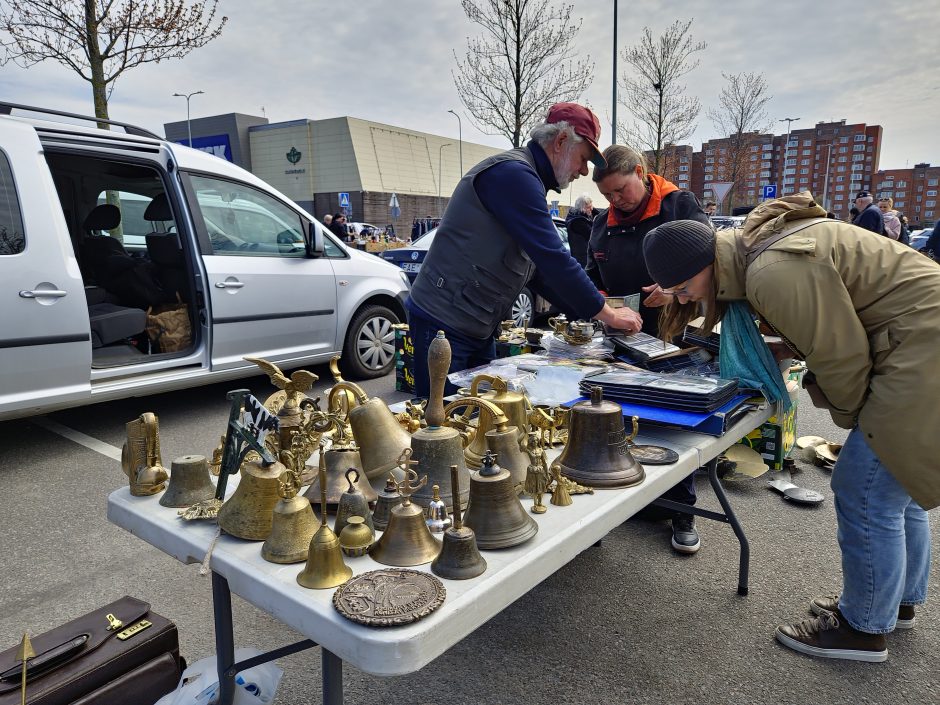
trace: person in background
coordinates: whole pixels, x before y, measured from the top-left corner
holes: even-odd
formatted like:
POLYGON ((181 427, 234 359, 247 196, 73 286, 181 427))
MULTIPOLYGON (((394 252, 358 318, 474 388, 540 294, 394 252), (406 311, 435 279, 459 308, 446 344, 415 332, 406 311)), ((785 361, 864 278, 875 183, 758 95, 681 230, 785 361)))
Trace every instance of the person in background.
MULTIPOLYGON (((710 220, 693 194, 678 187, 660 176, 649 172, 644 157, 629 147, 613 144, 603 152, 608 166, 595 168, 593 178, 600 192, 610 202, 610 207, 600 212, 594 220, 588 250, 587 274, 598 289, 610 296, 626 296, 644 291, 647 295, 640 306, 644 332, 658 337, 658 308, 664 301, 646 267, 642 249, 643 237, 655 227, 669 221, 693 219, 710 228, 710 220)), ((672 548, 680 553, 696 553, 701 545, 692 514, 676 513, 672 517, 672 548)), ((696 499, 695 476, 691 474, 665 493, 662 498, 694 506, 696 499)))
POLYGON ((881 212, 878 207, 873 204, 873 197, 869 191, 859 191, 854 201, 855 206, 858 210, 858 214, 852 221, 853 224, 879 234, 884 233, 884 220, 881 212))
POLYGON ((567 231, 571 256, 578 261, 581 266, 585 267, 592 222, 599 211, 593 207, 592 198, 586 193, 577 198, 574 205, 567 214, 565 223, 567 231))
POLYGON ((330 231, 332 232, 344 242, 349 242, 349 232, 346 223, 346 216, 342 213, 334 213, 331 219, 329 226, 330 231))
POLYGON ((705 205, 704 210, 705 214, 710 218, 712 216, 716 214, 717 208, 717 203, 714 201, 708 201, 705 205))
POLYGON ((924 246, 920 251, 926 254, 933 259, 940 261, 940 218, 936 222, 934 227, 924 246))
POLYGON ((886 197, 878 200, 878 207, 881 212, 883 220, 883 234, 893 240, 900 240, 902 225, 897 211, 893 209, 893 199, 886 197))
POLYGON ((783 645, 811 656, 875 662, 888 658, 886 633, 915 626, 915 606, 926 602, 930 563, 931 535, 926 511, 940 505, 940 435, 940 375, 931 374, 940 344, 940 267, 899 243, 849 224, 821 218, 826 214, 807 191, 760 204, 739 230, 714 231, 693 220, 666 223, 647 234, 643 250, 652 277, 674 299, 663 312, 662 333, 667 338, 705 310, 705 331, 722 319, 722 334, 734 327, 735 337, 752 340, 757 354, 748 356, 783 383, 775 362, 753 324, 754 314, 771 326, 789 349, 786 355, 804 358, 809 370, 803 382, 815 406, 828 409, 835 424, 850 431, 831 476, 841 553, 842 587, 839 596, 814 598, 808 606, 817 617, 778 627, 775 636, 783 645))
MULTIPOLYGON (((643 322, 635 311, 611 308, 561 242, 547 207, 547 190, 563 191, 573 180, 588 173, 587 162, 602 166, 606 164, 597 146, 601 131, 598 118, 589 109, 574 103, 553 104, 544 120, 533 128, 527 145, 488 157, 469 170, 458 182, 406 303, 414 351, 416 395, 427 397, 429 390, 427 351, 438 330, 444 331, 452 347, 451 371, 467 369, 490 362, 496 355, 494 335, 501 321, 507 317, 519 293, 526 285, 542 295, 573 319, 597 319, 615 329, 636 333, 643 322)), ((448 394, 456 390, 449 383, 448 394)))
POLYGON ((326 226, 329 227, 331 224, 333 217, 331 214, 325 214, 322 219, 322 223, 326 226))

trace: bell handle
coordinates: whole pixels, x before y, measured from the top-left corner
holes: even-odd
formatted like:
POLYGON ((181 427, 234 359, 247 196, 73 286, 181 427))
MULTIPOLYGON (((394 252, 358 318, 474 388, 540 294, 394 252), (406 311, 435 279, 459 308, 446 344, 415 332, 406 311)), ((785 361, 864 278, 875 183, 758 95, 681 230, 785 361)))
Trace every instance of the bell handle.
POLYGON ((471 383, 470 392, 469 396, 474 397, 479 397, 479 385, 485 382, 490 384, 490 389, 499 393, 504 393, 508 391, 508 385, 504 379, 498 376, 482 373, 475 376, 471 383))
POLYGON ((632 416, 632 431, 630 435, 627 439, 627 442, 633 442, 637 435, 639 430, 639 416, 632 416))
POLYGON ((452 413, 457 409, 467 407, 464 413, 465 418, 469 420, 469 412, 471 408, 476 408, 482 413, 484 411, 492 415, 494 425, 498 431, 505 431, 509 421, 501 409, 493 403, 487 400, 476 397, 469 397, 456 400, 448 404, 444 409, 445 418, 449 418, 452 413))
POLYGON ((450 343, 446 338, 444 332, 439 330, 429 346, 427 363, 430 381, 428 404, 425 411, 425 418, 429 427, 442 427, 446 418, 443 409, 444 403, 443 399, 446 381, 452 358, 450 343))
POLYGON ((345 473, 345 477, 349 485, 348 493, 353 493, 355 490, 355 484, 359 483, 360 475, 359 470, 354 467, 349 467, 345 473), (355 479, 351 480, 350 478, 350 474, 354 474, 355 479))
POLYGON ((331 358, 329 364, 329 369, 333 377, 334 382, 338 383, 343 382, 342 374, 339 368, 338 363, 342 356, 336 355, 331 358))
POLYGON ((462 521, 460 503, 460 497, 458 467, 456 464, 451 464, 450 469, 452 493, 453 512, 453 524, 454 528, 458 529, 462 528, 462 521))
POLYGON ((327 408, 330 410, 341 408, 336 396, 343 392, 351 392, 355 400, 357 405, 363 405, 368 401, 368 397, 364 390, 358 385, 352 382, 346 381, 341 381, 334 384, 329 393, 327 408))

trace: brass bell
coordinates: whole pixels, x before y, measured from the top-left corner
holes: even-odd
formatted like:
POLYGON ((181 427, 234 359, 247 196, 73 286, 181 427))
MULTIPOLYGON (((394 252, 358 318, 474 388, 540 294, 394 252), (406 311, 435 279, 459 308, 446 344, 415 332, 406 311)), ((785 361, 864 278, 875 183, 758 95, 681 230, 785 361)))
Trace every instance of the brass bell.
POLYGON ((430 381, 430 392, 425 414, 427 427, 419 429, 411 437, 412 459, 418 462, 430 481, 415 492, 412 501, 426 508, 432 500, 432 486, 438 484, 446 503, 452 500, 449 469, 452 464, 458 465, 459 499, 464 507, 469 499, 469 472, 466 467, 461 437, 458 430, 444 425, 447 416, 443 401, 444 389, 451 358, 450 344, 440 330, 428 348, 428 366, 430 381))
POLYGON ((323 589, 336 587, 346 582, 352 575, 352 569, 345 565, 339 539, 329 527, 327 523, 326 504, 326 485, 325 470, 321 467, 319 473, 321 492, 321 523, 310 542, 306 564, 295 580, 302 586, 313 589, 323 589))
POLYGON ((317 520, 309 501, 306 497, 297 495, 300 487, 300 477, 296 472, 288 471, 285 475, 285 481, 279 484, 280 501, 275 505, 273 512, 272 530, 262 546, 261 552, 262 558, 270 562, 282 564, 294 563, 306 560, 311 539, 317 527, 317 520))
MULTIPOLYGON (((439 555, 432 561, 431 569, 434 574, 446 579, 459 580, 473 578, 483 573, 486 569, 487 565, 479 551, 473 530, 462 525, 459 500, 454 499, 453 525, 444 532, 442 549, 439 555)), ((457 487, 456 476, 458 470, 457 466, 452 466, 452 487, 457 487)))
POLYGON ((389 475, 387 479, 385 488, 379 493, 372 515, 372 520, 374 528, 379 531, 385 531, 388 524, 391 509, 401 503, 401 496, 397 488, 397 484, 393 476, 389 475))
POLYGON ((516 486, 510 473, 496 464, 496 457, 488 450, 480 470, 471 473, 470 502, 463 522, 475 532, 478 547, 483 550, 505 548, 521 544, 535 536, 539 526, 523 507, 517 495, 516 486))
POLYGON ((366 523, 366 519, 361 516, 354 515, 349 517, 339 536, 340 545, 344 554, 353 557, 360 557, 366 555, 374 540, 374 532, 366 523))
POLYGON ((568 440, 561 454, 553 464, 558 466, 565 477, 587 486, 599 488, 619 488, 633 486, 643 481, 645 477, 644 467, 635 460, 629 449, 629 443, 635 433, 629 437, 625 433, 622 407, 618 404, 603 400, 600 387, 592 387, 590 400, 577 403, 571 407, 568 440))
POLYGON ((122 449, 122 470, 128 476, 131 496, 148 496, 165 489, 169 475, 163 466, 160 451, 158 418, 151 412, 146 412, 137 419, 126 423, 126 440, 122 449))
MULTIPOLYGON (((348 489, 340 496, 334 527, 334 532, 338 537, 347 522, 349 516, 360 516, 364 518, 370 530, 374 532, 368 498, 358 489, 360 473, 356 468, 348 468, 345 474, 345 478, 348 484, 348 489)), ((371 486, 364 482, 366 487, 371 491, 371 486)), ((372 491, 373 497, 377 496, 372 491)))
POLYGON ((201 455, 186 455, 174 459, 171 466, 171 473, 167 489, 158 502, 164 507, 187 507, 198 502, 213 499, 215 492, 215 488, 210 479, 207 459, 201 455))
POLYGON ((437 484, 432 487, 433 493, 432 499, 425 511, 426 523, 432 533, 442 533, 451 526, 451 520, 448 514, 446 503, 440 498, 439 487, 437 484))
MULTIPOLYGON (((469 396, 486 400, 497 406, 507 418, 508 425, 516 428, 519 441, 525 439, 529 430, 528 421, 529 403, 524 394, 510 390, 505 380, 501 377, 485 374, 479 374, 472 379, 469 396), (490 390, 479 394, 479 386, 484 383, 489 383, 490 390)), ((472 441, 465 451, 467 465, 472 468, 479 468, 487 448, 486 433, 494 427, 492 423, 493 419, 485 416, 481 413, 478 418, 478 429, 472 441)), ((499 454, 501 466, 507 467, 506 458, 499 454)))
POLYGON ((340 405, 339 398, 341 394, 345 400, 347 393, 352 393, 357 403, 348 411, 348 420, 360 452, 362 469, 370 480, 378 478, 381 483, 390 471, 396 475, 396 479, 401 480, 397 466, 397 461, 403 449, 410 446, 410 436, 400 425, 383 400, 376 398, 369 399, 361 387, 351 382, 343 381, 334 385, 330 392, 328 404, 331 409, 340 405))
POLYGON ((402 503, 391 510, 388 527, 379 539, 369 550, 370 556, 378 563, 395 566, 414 566, 431 562, 440 552, 442 545, 440 541, 433 537, 426 524, 422 508, 410 501, 411 495, 427 482, 427 475, 423 476, 420 482, 416 482, 417 476, 414 470, 409 470, 406 479, 398 483, 397 488, 402 497, 402 503))
MULTIPOLYGON (((326 471, 327 483, 327 499, 328 509, 333 510, 337 507, 347 486, 346 472, 352 467, 357 470, 354 486, 365 496, 368 503, 377 500, 377 494, 370 484, 365 479, 361 465, 359 453, 356 448, 333 448, 326 451, 321 451, 320 455, 326 471)), ((320 491, 318 476, 303 494, 312 502, 318 501, 320 491)))
POLYGON ((287 468, 280 462, 276 461, 266 467, 257 455, 253 453, 248 456, 256 459, 245 459, 240 468, 240 481, 235 491, 229 499, 223 503, 218 513, 218 525, 227 533, 233 536, 249 540, 263 541, 270 535, 273 523, 273 509, 280 499, 279 487, 287 468))

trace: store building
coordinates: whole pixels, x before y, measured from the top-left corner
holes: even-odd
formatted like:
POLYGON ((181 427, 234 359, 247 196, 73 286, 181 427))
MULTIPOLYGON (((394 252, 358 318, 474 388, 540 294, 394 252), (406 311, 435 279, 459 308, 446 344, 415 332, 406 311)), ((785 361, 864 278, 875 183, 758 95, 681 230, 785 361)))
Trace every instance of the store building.
MULTIPOLYGON (((262 117, 239 114, 230 114, 190 120, 194 146, 239 164, 279 190, 317 217, 342 211, 345 205, 349 221, 365 222, 382 227, 392 224, 399 235, 409 234, 415 219, 439 218, 463 172, 501 149, 407 129, 346 116, 318 120, 302 119, 273 123, 262 117), (401 213, 393 218, 391 204, 395 196, 401 213)), ((581 193, 589 193, 598 207, 607 205, 589 176, 578 180, 561 195, 549 191, 547 208, 555 199, 561 216, 581 193)), ((187 122, 166 123, 167 139, 187 145, 187 122)))

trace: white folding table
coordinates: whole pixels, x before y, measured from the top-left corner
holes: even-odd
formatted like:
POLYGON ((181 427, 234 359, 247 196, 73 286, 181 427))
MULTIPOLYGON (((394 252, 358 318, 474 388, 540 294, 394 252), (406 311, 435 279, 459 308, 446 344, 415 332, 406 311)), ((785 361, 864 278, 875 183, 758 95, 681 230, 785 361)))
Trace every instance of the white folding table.
MULTIPOLYGON (((716 472, 717 456, 772 415, 773 407, 750 411, 721 437, 666 430, 646 430, 636 441, 667 446, 679 453, 679 461, 669 466, 646 466, 646 479, 639 485, 628 489, 596 490, 593 495, 576 495, 570 507, 549 506, 545 514, 533 515, 540 528, 533 540, 513 548, 484 552, 488 569, 477 578, 461 581, 443 580, 447 593, 443 606, 429 616, 413 624, 391 628, 368 627, 346 620, 332 605, 333 589, 310 591, 295 581, 304 564, 282 565, 265 562, 260 555, 261 542, 246 541, 222 534, 213 550, 209 564, 212 574, 216 645, 223 705, 230 705, 234 692, 234 678, 240 670, 318 645, 322 647, 322 695, 324 704, 337 705, 343 702, 342 666, 343 660, 368 673, 383 676, 407 674, 419 670, 527 592, 696 469, 705 466, 723 513, 679 505, 686 511, 730 524, 740 543, 738 593, 747 594, 749 550, 747 540, 720 485, 716 472), (232 591, 308 638, 241 663, 235 663, 231 600, 232 591)), ((132 497, 127 487, 114 491, 108 498, 108 520, 184 563, 202 563, 216 532, 216 522, 184 521, 177 516, 177 510, 161 507, 158 496, 132 497)), ((384 566, 367 557, 345 559, 356 575, 384 566)), ((239 476, 231 476, 226 494, 233 492, 239 476)), ((522 500, 528 509, 532 500, 522 500)), ((429 571, 427 564, 416 569, 429 571)))

